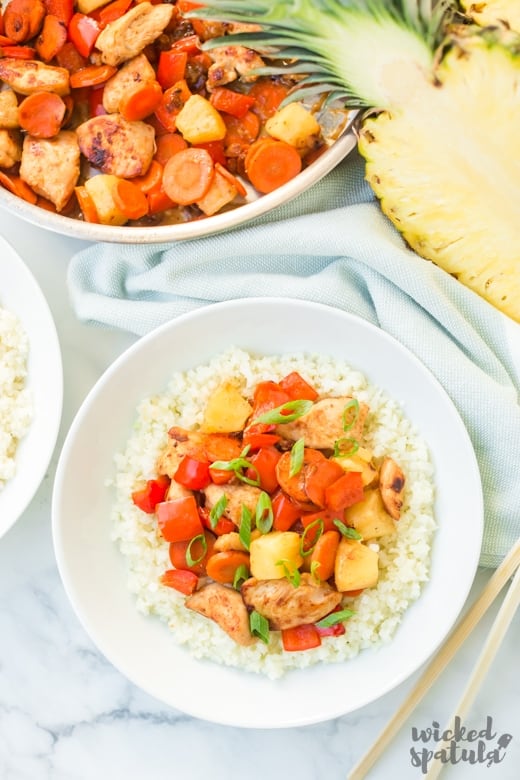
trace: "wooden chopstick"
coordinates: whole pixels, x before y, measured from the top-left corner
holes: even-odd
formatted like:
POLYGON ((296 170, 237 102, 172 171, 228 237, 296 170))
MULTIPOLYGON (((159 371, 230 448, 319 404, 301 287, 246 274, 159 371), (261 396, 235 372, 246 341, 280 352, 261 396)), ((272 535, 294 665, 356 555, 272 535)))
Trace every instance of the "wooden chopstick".
MULTIPOLYGON (((493 624, 483 649, 475 665, 465 690, 444 732, 449 728, 453 734, 455 717, 464 718, 472 704, 507 631, 520 603, 520 568, 517 568, 515 575, 493 624)), ((443 764, 438 758, 431 763, 425 778, 429 780, 436 780, 443 768, 443 764)), ((440 744, 438 749, 442 750, 450 742, 440 744)))
POLYGON ((349 773, 347 780, 363 780, 371 768, 378 760, 402 726, 429 690, 435 681, 479 622, 520 564, 520 538, 513 546, 483 589, 479 597, 427 667, 408 696, 379 735, 373 745, 349 773))

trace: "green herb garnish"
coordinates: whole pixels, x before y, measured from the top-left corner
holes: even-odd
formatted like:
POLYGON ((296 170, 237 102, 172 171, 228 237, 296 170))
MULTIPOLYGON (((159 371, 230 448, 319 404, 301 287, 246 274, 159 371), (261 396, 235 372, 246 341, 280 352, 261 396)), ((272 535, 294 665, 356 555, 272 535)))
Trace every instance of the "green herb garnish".
POLYGON ((284 575, 288 580, 294 587, 298 587, 300 584, 301 576, 299 570, 293 566, 292 568, 288 565, 291 562, 287 559, 278 560, 275 565, 282 567, 284 571, 284 575))
POLYGON ((301 417, 309 411, 313 405, 313 402, 309 400, 294 400, 285 403, 277 407, 262 414, 254 420, 252 424, 262 423, 267 424, 280 424, 292 422, 301 417))
POLYGON ((236 570, 234 575, 233 582, 233 586, 236 590, 240 590, 242 583, 246 581, 249 577, 249 570, 245 564, 241 564, 236 570))
POLYGON ((221 518, 225 511, 228 501, 227 497, 224 493, 212 508, 210 511, 209 518, 211 528, 214 529, 218 523, 219 519, 221 518))
POLYGON ((190 567, 195 565, 201 562, 204 558, 207 552, 207 543, 206 538, 204 534, 200 534, 192 538, 188 546, 185 554, 186 562, 190 567), (201 555, 197 559, 193 558, 191 553, 193 544, 198 541, 201 541, 202 551, 201 555))
POLYGON ((342 416, 342 420, 343 430, 346 432, 352 428, 356 422, 358 418, 359 414, 359 401, 353 398, 346 404, 343 410, 342 416))
POLYGON ((250 550, 251 536, 251 532, 252 514, 248 507, 242 504, 241 511, 241 515, 239 531, 239 539, 246 550, 250 550))
POLYGON ((211 464, 209 468, 217 469, 227 471, 232 471, 237 479, 247 484, 258 487, 260 484, 260 476, 258 470, 252 462, 245 458, 248 453, 251 445, 247 445, 243 450, 238 458, 233 459, 229 461, 216 461, 211 464), (243 471, 250 469, 256 474, 255 478, 248 477, 243 471))
POLYGON ((355 614, 352 610, 346 609, 340 611, 334 612, 320 620, 315 625, 321 628, 326 628, 337 624, 346 620, 351 617, 355 614))
POLYGON ((269 624, 267 619, 255 610, 250 613, 249 620, 251 634, 257 637, 267 645, 269 642, 269 624))
POLYGON ((257 502, 255 520, 256 526, 262 534, 268 533, 272 527, 274 518, 271 500, 269 496, 266 492, 262 491, 257 502))
POLYGON ((305 443, 303 438, 299 438, 292 447, 290 453, 290 461, 289 478, 296 476, 301 471, 304 460, 304 451, 305 443))
POLYGON ((346 525, 338 519, 334 519, 333 522, 343 536, 348 539, 362 540, 362 536, 357 530, 346 525))
POLYGON ((358 451, 359 447, 359 443, 356 439, 352 438, 340 438, 334 442, 334 457, 349 457, 353 455, 358 451))
POLYGON ((324 521, 322 518, 318 518, 306 526, 300 540, 300 554, 305 557, 312 553, 316 545, 324 530, 324 521), (308 534, 312 532, 316 531, 316 538, 310 536, 313 541, 311 545, 307 548, 306 544, 309 540, 308 534))

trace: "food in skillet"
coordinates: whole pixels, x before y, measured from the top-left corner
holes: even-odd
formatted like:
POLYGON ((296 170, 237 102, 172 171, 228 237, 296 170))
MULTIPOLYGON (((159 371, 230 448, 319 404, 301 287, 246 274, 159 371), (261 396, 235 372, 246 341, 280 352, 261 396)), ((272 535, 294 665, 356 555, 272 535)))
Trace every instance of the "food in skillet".
POLYGON ((143 401, 133 434, 124 453, 117 456, 117 503, 114 509, 114 536, 129 564, 129 584, 142 611, 155 613, 169 623, 176 641, 186 644, 193 654, 276 677, 289 668, 325 661, 344 661, 365 647, 390 638, 408 604, 419 595, 421 582, 427 578, 430 543, 433 530, 431 468, 425 446, 397 406, 350 367, 324 357, 299 355, 280 358, 255 358, 239 350, 230 350, 203 367, 174 376, 166 394, 143 401))
POLYGON ((323 100, 280 106, 298 79, 256 74, 270 64, 263 56, 233 42, 233 34, 256 27, 186 19, 184 14, 198 5, 188 0, 150 3, 133 0, 11 0, 0 14, 0 185, 33 204, 86 221, 111 225, 159 225, 198 219, 240 205, 248 194, 253 198, 272 191, 293 178, 335 140, 348 123, 349 109, 323 109, 323 100), (202 45, 216 36, 225 36, 225 44, 206 52, 202 45))

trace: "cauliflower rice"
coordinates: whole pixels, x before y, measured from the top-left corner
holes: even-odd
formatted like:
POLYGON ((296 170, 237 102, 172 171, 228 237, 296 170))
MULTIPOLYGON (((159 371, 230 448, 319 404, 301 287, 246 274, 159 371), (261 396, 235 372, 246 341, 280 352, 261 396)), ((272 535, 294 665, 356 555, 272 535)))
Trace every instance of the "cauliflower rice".
POLYGON ((16 454, 19 441, 28 431, 32 417, 32 407, 29 390, 25 386, 27 371, 27 361, 29 349, 28 338, 17 317, 12 313, 0 307, 0 491, 15 474, 16 466, 16 454))
POLYGON ((428 579, 431 543, 435 528, 433 472, 427 447, 396 402, 390 399, 378 388, 371 385, 361 373, 330 357, 299 353, 277 357, 255 357, 235 347, 216 357, 209 364, 174 374, 164 393, 143 400, 139 405, 132 433, 123 452, 116 454, 115 501, 112 518, 112 536, 126 560, 128 569, 128 588, 135 595, 137 608, 143 613, 157 616, 170 627, 175 642, 186 646, 192 655, 276 678, 293 668, 306 667, 319 662, 341 662, 352 658, 362 650, 391 640, 408 606, 419 597, 422 584, 428 579), (160 576, 171 566, 168 554, 169 546, 158 533, 155 516, 145 514, 132 503, 131 494, 140 480, 153 478, 156 458, 167 442, 167 430, 173 426, 192 428, 200 424, 207 399, 219 384, 230 379, 240 382, 246 395, 259 381, 280 379, 291 371, 298 371, 321 393, 334 396, 353 395, 371 407, 365 428, 365 438, 377 456, 390 455, 399 463, 407 478, 402 515, 397 525, 397 533, 377 540, 380 574, 378 585, 366 591, 346 605, 356 611, 346 624, 346 632, 343 636, 323 638, 321 646, 307 651, 287 652, 283 650, 279 631, 271 631, 269 646, 258 640, 251 648, 237 645, 215 622, 183 607, 185 596, 159 583, 160 576))

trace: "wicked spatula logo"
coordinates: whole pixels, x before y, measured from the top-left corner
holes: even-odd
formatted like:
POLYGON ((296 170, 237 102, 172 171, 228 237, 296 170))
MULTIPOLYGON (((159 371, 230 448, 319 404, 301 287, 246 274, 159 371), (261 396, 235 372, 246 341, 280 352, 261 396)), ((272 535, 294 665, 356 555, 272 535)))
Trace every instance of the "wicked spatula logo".
POLYGON ((506 755, 507 748, 513 737, 508 733, 499 734, 494 728, 492 716, 487 716, 485 727, 480 729, 469 729, 462 724, 461 720, 458 716, 454 718, 453 729, 442 730, 439 723, 433 721, 431 726, 422 730, 412 727, 412 737, 413 743, 410 752, 412 766, 420 768, 423 774, 427 773, 430 762, 436 760, 449 765, 465 764, 469 765, 480 764, 489 767, 502 762, 506 755))

